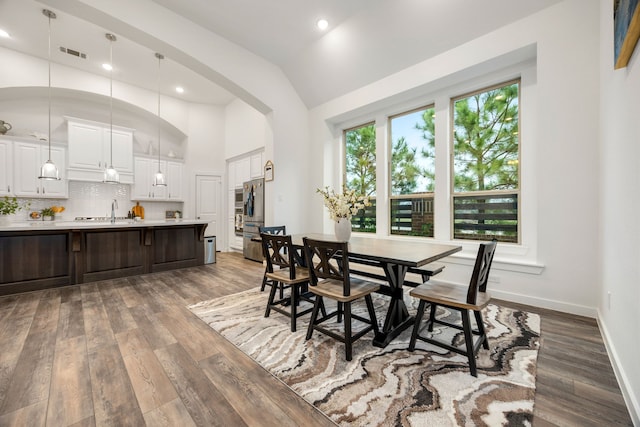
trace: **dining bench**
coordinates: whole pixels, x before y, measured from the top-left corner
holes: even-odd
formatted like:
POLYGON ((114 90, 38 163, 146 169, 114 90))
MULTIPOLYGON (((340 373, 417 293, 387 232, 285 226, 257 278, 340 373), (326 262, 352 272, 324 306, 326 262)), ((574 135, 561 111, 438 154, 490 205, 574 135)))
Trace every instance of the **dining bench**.
MULTIPOLYGON (((430 277, 444 271, 445 265, 437 263, 430 263, 420 267, 409 267, 407 273, 404 284, 411 287, 416 287, 423 284, 428 281, 430 277)), ((350 255, 350 274, 358 276, 361 276, 386 282, 387 279, 380 265, 369 260, 359 259, 350 255)))

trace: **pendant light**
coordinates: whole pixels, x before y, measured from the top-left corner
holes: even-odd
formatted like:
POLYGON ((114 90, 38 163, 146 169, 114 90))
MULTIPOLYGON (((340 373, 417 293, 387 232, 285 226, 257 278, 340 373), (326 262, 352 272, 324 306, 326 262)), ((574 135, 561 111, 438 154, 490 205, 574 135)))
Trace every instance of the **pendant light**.
POLYGON ((161 61, 165 57, 159 53, 155 53, 156 58, 158 58, 158 113, 157 117, 158 133, 158 171, 154 174, 153 186, 167 186, 165 175, 162 173, 160 165, 161 132, 160 102, 160 67, 161 61))
POLYGON ((113 70, 113 42, 117 40, 115 35, 108 33, 104 36, 110 41, 110 68, 109 72, 110 76, 110 162, 104 173, 104 182, 111 184, 119 184, 119 174, 113 166, 113 80, 112 76, 113 70))
POLYGON ((42 12, 48 19, 49 28, 48 31, 48 160, 42 165, 39 177, 39 179, 50 180, 61 180, 58 169, 51 159, 51 19, 56 19, 56 14, 48 9, 43 9, 42 12))

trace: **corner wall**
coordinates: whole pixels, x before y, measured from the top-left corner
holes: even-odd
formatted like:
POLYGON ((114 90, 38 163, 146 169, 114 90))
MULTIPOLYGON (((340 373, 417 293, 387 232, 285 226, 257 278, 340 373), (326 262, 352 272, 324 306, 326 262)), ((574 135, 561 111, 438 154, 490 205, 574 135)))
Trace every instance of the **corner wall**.
POLYGON ((640 223, 637 218, 640 208, 640 122, 640 46, 636 46, 635 52, 626 68, 614 70, 612 0, 600 0, 600 116, 599 149, 601 176, 598 204, 602 220, 599 234, 602 268, 598 283, 598 320, 611 358, 634 423, 640 426, 640 364, 637 359, 640 346, 640 223))

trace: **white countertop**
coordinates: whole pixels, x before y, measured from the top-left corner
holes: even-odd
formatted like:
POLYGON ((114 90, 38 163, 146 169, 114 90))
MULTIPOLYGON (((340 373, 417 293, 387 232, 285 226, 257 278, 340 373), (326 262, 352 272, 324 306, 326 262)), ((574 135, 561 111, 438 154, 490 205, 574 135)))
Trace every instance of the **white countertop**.
POLYGON ((139 221, 125 220, 119 220, 112 224, 110 221, 28 221, 16 222, 6 225, 0 226, 0 232, 5 231, 20 231, 62 229, 62 230, 81 229, 99 229, 122 228, 156 227, 161 226, 175 226, 201 224, 207 224, 209 221, 201 220, 195 220, 181 219, 179 220, 143 220, 139 221))

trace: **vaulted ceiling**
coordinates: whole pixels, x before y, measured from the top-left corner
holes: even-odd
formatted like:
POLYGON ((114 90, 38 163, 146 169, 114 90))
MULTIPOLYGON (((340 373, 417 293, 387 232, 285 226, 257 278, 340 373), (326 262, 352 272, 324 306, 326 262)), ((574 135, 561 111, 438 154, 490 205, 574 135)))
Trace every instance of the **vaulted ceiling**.
MULTIPOLYGON (((165 8, 280 66, 305 104, 310 108, 384 77, 562 1, 555 0, 272 0, 152 0, 149 6, 165 8), (327 19, 330 26, 322 32, 314 25, 319 18, 327 19)), ((109 75, 99 66, 109 58, 109 43, 104 34, 109 31, 66 13, 61 13, 52 23, 53 61, 95 73, 109 75), (63 53, 58 48, 63 47, 86 54, 86 59, 63 53)), ((0 38, 1 46, 43 58, 47 58, 47 19, 42 13, 43 4, 32 0, 0 0, 0 28, 10 33, 11 39, 0 38)), ((163 92, 193 102, 224 105, 236 96, 178 63, 167 61, 163 65, 163 92), (185 87, 185 94, 177 95, 172 89, 177 83, 185 87)), ((155 91, 158 62, 150 50, 121 37, 114 45, 114 79, 155 91)))

